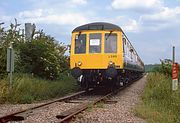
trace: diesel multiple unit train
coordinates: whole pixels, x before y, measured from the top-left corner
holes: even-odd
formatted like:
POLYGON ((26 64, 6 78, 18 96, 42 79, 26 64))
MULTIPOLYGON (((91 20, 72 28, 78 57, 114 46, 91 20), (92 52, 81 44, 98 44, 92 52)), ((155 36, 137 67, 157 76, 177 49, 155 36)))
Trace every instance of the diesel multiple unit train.
POLYGON ((105 86, 107 87, 114 86, 119 87, 117 86, 122 86, 127 83, 131 80, 137 78, 143 74, 144 70, 144 64, 140 58, 125 34, 122 29, 118 26, 110 23, 99 22, 93 23, 83 25, 76 28, 72 32, 71 48, 70 57, 70 67, 72 70, 72 74, 78 81, 81 85, 82 88, 87 89, 91 87, 105 86))

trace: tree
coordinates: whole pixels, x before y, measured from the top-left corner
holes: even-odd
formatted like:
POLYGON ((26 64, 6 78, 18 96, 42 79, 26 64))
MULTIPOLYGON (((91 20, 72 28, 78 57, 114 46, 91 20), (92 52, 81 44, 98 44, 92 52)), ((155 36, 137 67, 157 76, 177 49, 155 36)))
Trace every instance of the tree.
POLYGON ((46 35, 42 30, 40 31, 33 30, 35 31, 32 36, 32 41, 25 41, 24 35, 20 33, 20 27, 19 29, 20 24, 18 24, 16 18, 15 20, 15 24, 11 24, 9 29, 5 30, 4 28, 0 28, 0 36, 1 34, 0 41, 0 78, 3 78, 6 74, 6 51, 8 46, 10 42, 14 42, 14 47, 16 59, 15 57, 15 72, 24 73, 28 73, 33 74, 42 78, 50 79, 55 80, 53 79, 58 79, 60 73, 66 70, 68 70, 68 65, 66 60, 66 56, 64 56, 65 51, 67 50, 66 46, 61 43, 58 43, 54 38, 49 35, 46 35))
POLYGON ((45 35, 42 31, 40 32, 36 32, 36 35, 31 42, 26 42, 20 45, 19 50, 18 59, 18 66, 17 70, 22 72, 25 73, 30 73, 40 77, 53 80, 58 78, 60 73, 68 69, 67 63, 65 59, 67 58, 64 55, 66 48, 65 46, 61 45, 63 43, 60 43, 56 42, 54 38, 48 35, 45 35))
POLYGON ((16 18, 15 20, 15 24, 11 23, 10 26, 11 27, 7 30, 4 29, 6 28, 1 27, 1 25, 5 24, 3 23, 1 23, 0 27, 0 79, 2 79, 6 74, 6 57, 7 57, 6 55, 7 49, 9 46, 10 42, 14 42, 14 48, 17 49, 18 45, 25 40, 23 40, 23 35, 20 34, 20 30, 19 28, 20 24, 18 24, 16 18))

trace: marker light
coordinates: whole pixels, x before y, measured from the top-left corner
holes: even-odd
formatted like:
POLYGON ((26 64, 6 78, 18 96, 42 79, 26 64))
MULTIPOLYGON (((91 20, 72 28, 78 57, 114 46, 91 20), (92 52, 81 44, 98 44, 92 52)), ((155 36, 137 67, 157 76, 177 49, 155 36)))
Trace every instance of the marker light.
POLYGON ((111 60, 109 63, 109 65, 113 65, 114 64, 111 60))

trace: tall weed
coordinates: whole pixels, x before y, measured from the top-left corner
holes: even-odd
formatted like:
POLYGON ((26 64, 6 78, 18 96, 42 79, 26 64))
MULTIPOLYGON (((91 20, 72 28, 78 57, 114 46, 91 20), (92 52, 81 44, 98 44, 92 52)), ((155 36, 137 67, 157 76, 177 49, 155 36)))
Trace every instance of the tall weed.
POLYGON ((137 115, 142 117, 148 120, 148 122, 157 122, 162 123, 160 122, 167 123, 179 123, 180 121, 180 89, 176 91, 172 91, 172 82, 171 77, 168 76, 160 73, 152 73, 148 75, 147 80, 148 82, 145 88, 144 94, 143 94, 142 98, 142 102, 141 104, 137 106, 135 110, 137 115))
POLYGON ((36 78, 31 75, 25 74, 16 74, 13 80, 13 88, 11 92, 12 93, 9 93, 8 88, 8 84, 7 80, 1 80, 0 83, 0 103, 8 102, 15 103, 30 103, 34 101, 41 100, 43 100, 57 97, 62 96, 66 94, 77 90, 78 88, 75 81, 72 77, 63 77, 63 79, 58 81, 59 80, 54 81, 46 80, 40 78, 36 78))

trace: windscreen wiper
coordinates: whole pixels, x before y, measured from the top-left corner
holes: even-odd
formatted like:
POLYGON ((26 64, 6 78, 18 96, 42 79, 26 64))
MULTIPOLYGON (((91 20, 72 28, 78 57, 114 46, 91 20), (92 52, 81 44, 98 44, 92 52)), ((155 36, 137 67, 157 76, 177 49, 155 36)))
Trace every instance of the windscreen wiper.
POLYGON ((78 37, 78 39, 81 34, 81 32, 79 32, 78 37))
POLYGON ((112 33, 114 31, 110 31, 110 32, 106 38, 105 40, 107 40, 112 33))

